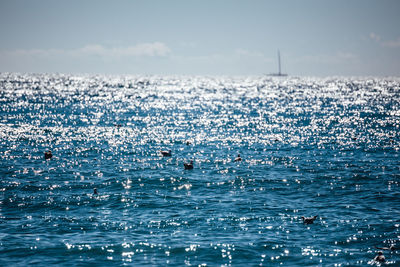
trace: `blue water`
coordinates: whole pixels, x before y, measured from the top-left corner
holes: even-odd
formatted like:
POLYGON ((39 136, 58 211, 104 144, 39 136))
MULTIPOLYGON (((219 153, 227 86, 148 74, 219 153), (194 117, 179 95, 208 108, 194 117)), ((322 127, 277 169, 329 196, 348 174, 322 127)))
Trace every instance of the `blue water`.
MULTIPOLYGON (((98 266, 123 265, 146 266, 222 265, 243 266, 335 266, 372 264, 379 247, 400 246, 400 78, 304 78, 168 76, 107 76, 1 73, 0 78, 0 266, 50 265, 75 266, 94 264, 98 266), (305 225, 300 217, 319 215, 313 224, 305 225), (194 160, 194 170, 184 170, 183 163, 194 160), (172 150, 172 157, 162 157, 159 150, 172 150), (45 161, 43 153, 52 150, 53 158, 45 161), (238 162, 233 161, 239 152, 243 160, 238 162), (95 187, 99 195, 92 194, 95 187)), ((400 265, 400 251, 383 250, 387 264, 400 265)))

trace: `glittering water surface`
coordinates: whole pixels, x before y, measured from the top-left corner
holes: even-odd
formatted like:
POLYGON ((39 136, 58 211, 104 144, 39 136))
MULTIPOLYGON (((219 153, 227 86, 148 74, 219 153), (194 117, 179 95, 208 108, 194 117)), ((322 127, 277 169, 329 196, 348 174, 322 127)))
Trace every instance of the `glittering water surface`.
MULTIPOLYGON (((399 159, 400 137, 400 80, 395 78, 301 78, 236 77, 76 76, 2 73, 0 77, 0 198, 0 265, 15 266, 56 264, 65 266, 85 264, 108 265, 235 265, 335 266, 372 264, 379 247, 400 246, 400 164, 399 159), (319 215, 314 224, 304 225, 300 216, 319 215), (183 162, 194 161, 194 170, 184 170, 183 162), (160 151, 171 149, 172 157, 162 157, 160 151), (52 150, 53 158, 45 161, 43 153, 52 150), (233 161, 239 152, 243 160, 238 162, 233 161), (99 195, 92 194, 95 187, 99 195)), ((399 251, 384 250, 388 264, 400 264, 399 251)))

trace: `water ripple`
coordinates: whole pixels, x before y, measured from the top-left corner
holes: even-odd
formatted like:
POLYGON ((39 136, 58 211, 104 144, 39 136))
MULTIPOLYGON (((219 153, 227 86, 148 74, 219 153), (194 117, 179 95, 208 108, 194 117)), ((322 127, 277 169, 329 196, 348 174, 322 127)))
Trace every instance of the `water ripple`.
MULTIPOLYGON (((114 264, 157 265, 245 265, 331 266, 371 264, 378 247, 400 246, 400 200, 399 176, 400 120, 400 80, 396 78, 306 78, 162 76, 107 76, 0 73, 0 173, 2 178, 0 182, 0 263, 5 266, 46 265, 114 264), (319 215, 314 224, 304 225, 300 216, 319 215), (194 160, 194 170, 184 170, 183 163, 194 160), (159 151, 171 149, 172 157, 163 157, 159 151), (45 161, 43 152, 52 150, 53 158, 45 161), (239 153, 243 161, 234 161, 239 153)), ((388 263, 396 265, 399 261, 399 252, 384 250, 388 263)))

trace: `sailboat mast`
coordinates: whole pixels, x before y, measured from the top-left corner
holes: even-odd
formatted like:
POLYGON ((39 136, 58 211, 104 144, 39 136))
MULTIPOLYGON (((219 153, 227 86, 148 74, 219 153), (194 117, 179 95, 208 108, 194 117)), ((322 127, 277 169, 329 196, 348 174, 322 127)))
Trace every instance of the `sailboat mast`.
POLYGON ((280 77, 281 74, 281 63, 280 56, 280 52, 278 49, 278 60, 279 68, 279 72, 278 73, 280 77))
POLYGON ((268 74, 271 76, 287 76, 287 74, 283 73, 282 74, 281 67, 281 63, 280 50, 277 50, 278 60, 278 64, 279 70, 278 68, 278 73, 274 73, 268 74))

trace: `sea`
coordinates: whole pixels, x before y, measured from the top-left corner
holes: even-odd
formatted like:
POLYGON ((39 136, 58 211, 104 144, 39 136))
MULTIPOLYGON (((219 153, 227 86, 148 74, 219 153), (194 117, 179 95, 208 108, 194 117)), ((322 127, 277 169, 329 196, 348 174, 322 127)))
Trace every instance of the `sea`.
POLYGON ((0 266, 337 266, 400 265, 400 77, 315 77, 213 76, 98 75, 0 73, 0 266), (386 260, 383 264, 373 260, 381 250, 386 260), (312 224, 304 223, 303 217, 317 216, 312 224), (183 164, 193 161, 193 169, 185 169, 183 164), (163 156, 160 151, 170 151, 172 156, 163 156), (53 156, 48 159, 44 156, 49 150, 53 156))

